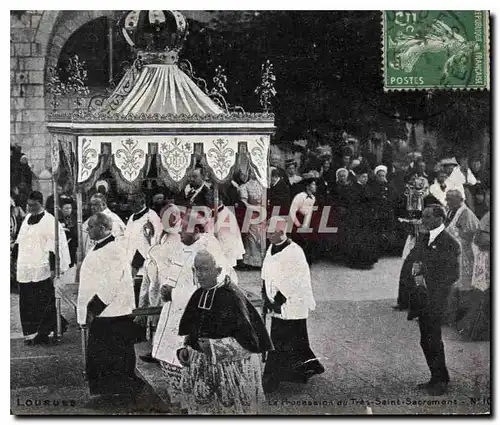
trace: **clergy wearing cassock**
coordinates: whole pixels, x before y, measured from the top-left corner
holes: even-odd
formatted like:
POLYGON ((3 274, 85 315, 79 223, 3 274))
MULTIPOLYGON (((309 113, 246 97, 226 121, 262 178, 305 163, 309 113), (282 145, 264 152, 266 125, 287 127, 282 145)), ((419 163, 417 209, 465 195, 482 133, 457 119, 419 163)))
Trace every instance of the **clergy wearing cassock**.
POLYGON ((165 268, 165 274, 168 278, 161 288, 161 295, 165 303, 162 309, 153 343, 152 356, 159 361, 164 373, 169 377, 169 394, 172 400, 181 400, 181 394, 180 380, 181 376, 181 365, 177 357, 177 350, 183 346, 184 338, 179 336, 179 323, 189 299, 197 288, 193 272, 194 259, 198 251, 205 250, 211 253, 224 268, 226 274, 230 275, 231 279, 236 283, 236 274, 225 256, 218 240, 212 235, 204 232, 203 227, 192 214, 187 214, 182 221, 182 229, 181 238, 183 246, 165 268))
MULTIPOLYGON (((106 196, 100 193, 96 193, 91 198, 90 203, 90 207, 92 214, 103 213, 111 219, 112 225, 112 234, 117 240, 123 236, 126 227, 121 218, 107 207, 107 203, 106 196)), ((88 232, 89 220, 82 224, 83 240, 83 252, 86 254, 92 249, 95 243, 90 237, 88 232)))
POLYGON ((195 278, 200 288, 196 290, 189 301, 179 325, 179 335, 186 336, 185 345, 178 353, 179 359, 184 366, 182 370, 182 387, 188 408, 189 414, 257 414, 261 403, 265 400, 262 385, 260 360, 258 354, 272 349, 272 344, 264 324, 257 311, 239 288, 231 282, 230 278, 217 263, 214 257, 206 250, 197 252, 194 263, 195 278))
POLYGON ((111 218, 102 213, 98 213, 89 218, 88 232, 95 244, 83 261, 80 272, 80 284, 77 305, 77 320, 80 325, 89 327, 86 372, 91 395, 131 394, 138 390, 143 383, 135 375, 135 365, 136 361, 134 347, 138 333, 131 314, 135 305, 134 301, 133 282, 130 267, 126 260, 127 254, 123 246, 116 242, 111 232, 112 226, 111 218))
POLYGON ((315 302, 311 285, 310 270, 303 251, 296 243, 286 237, 287 218, 280 217, 275 220, 271 219, 268 231, 268 235, 271 245, 268 250, 262 268, 263 289, 262 289, 265 308, 272 312, 271 337, 275 350, 268 353, 263 379, 264 391, 269 392, 276 390, 280 381, 305 382, 313 375, 323 373, 324 369, 310 348, 307 329, 307 319, 310 311, 315 309, 315 302))
MULTIPOLYGON (((19 299, 22 330, 26 338, 26 344, 35 344, 48 343, 50 332, 56 332, 57 322, 57 316, 55 302, 55 290, 53 281, 55 268, 55 218, 42 208, 43 202, 43 197, 41 193, 35 191, 30 194, 27 205, 29 211, 22 224, 13 251, 13 256, 17 255, 17 280, 19 284, 19 299)), ((60 272, 64 273, 69 268, 70 256, 66 238, 62 227, 59 223, 59 246, 60 272)))
MULTIPOLYGON (((160 289, 163 284, 167 284, 172 265, 175 258, 183 248, 180 235, 181 228, 180 223, 181 217, 179 209, 175 205, 169 204, 162 215, 162 220, 164 232, 159 244, 153 246, 148 253, 144 265, 144 277, 141 286, 139 301, 139 308, 154 307, 159 307, 164 304, 160 296, 160 289)), ((158 321, 158 315, 147 318, 151 328, 156 328, 158 321)), ((156 361, 151 353, 145 356, 141 356, 141 359, 148 362, 156 361)))
MULTIPOLYGON (((127 247, 128 256, 131 264, 133 277, 139 276, 143 276, 143 266, 147 255, 152 246, 157 244, 163 231, 162 225, 160 219, 157 214, 146 206, 146 197, 142 192, 131 196, 132 206, 134 212, 128 220, 124 235, 124 242, 127 247)), ((138 302, 140 287, 140 278, 135 286, 135 291, 136 303, 138 302)))

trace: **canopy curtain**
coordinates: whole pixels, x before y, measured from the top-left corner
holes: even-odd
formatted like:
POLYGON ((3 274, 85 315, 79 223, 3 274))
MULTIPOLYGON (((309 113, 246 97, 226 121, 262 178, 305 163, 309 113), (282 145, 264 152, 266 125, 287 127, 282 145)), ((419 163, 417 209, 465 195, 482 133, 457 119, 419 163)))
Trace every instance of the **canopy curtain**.
POLYGON ((98 164, 96 168, 92 172, 89 178, 85 182, 78 183, 78 187, 81 192, 87 192, 94 187, 96 182, 100 179, 101 175, 110 167, 111 159, 111 153, 101 153, 99 155, 98 164))
POLYGON ((116 182, 118 190, 123 193, 135 193, 141 191, 143 187, 143 183, 150 170, 152 159, 152 155, 148 154, 146 157, 146 161, 145 165, 138 174, 136 179, 132 181, 127 180, 123 175, 121 169, 117 165, 115 161, 115 157, 113 154, 113 160, 110 161, 110 172, 116 182))

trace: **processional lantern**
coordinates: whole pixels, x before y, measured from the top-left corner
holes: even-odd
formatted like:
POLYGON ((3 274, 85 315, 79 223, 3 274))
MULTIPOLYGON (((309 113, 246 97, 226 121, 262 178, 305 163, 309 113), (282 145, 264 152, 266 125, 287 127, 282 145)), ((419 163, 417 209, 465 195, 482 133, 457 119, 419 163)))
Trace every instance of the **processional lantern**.
POLYGON ((407 220, 413 227, 414 236, 417 239, 420 233, 419 226, 421 222, 422 213, 424 208, 424 198, 429 193, 425 183, 425 179, 417 176, 413 178, 406 186, 405 194, 406 198, 406 208, 409 219, 407 220))
MULTIPOLYGON (((183 15, 176 11, 127 11, 120 21, 121 33, 136 55, 133 63, 109 97, 93 96, 87 109, 79 109, 71 113, 51 113, 47 125, 51 137, 52 169, 55 180, 63 163, 76 191, 78 210, 78 224, 80 245, 82 240, 82 193, 87 192, 105 171, 109 170, 115 179, 119 189, 131 193, 141 189, 143 180, 149 172, 154 154, 159 178, 173 191, 180 191, 187 182, 188 171, 198 161, 204 166, 214 186, 231 180, 233 171, 241 157, 245 156, 261 184, 268 188, 268 160, 271 135, 275 132, 274 115, 270 113, 245 113, 242 108, 231 108, 223 97, 220 89, 209 91, 204 80, 196 77, 189 62, 178 57, 188 34, 188 24, 183 15)), ((79 250, 79 264, 82 259, 82 246, 79 250)))
POLYGON ((420 177, 415 177, 406 187, 405 195, 407 199, 406 206, 407 212, 414 218, 420 217, 423 210, 423 200, 426 195, 426 191, 425 180, 420 177))

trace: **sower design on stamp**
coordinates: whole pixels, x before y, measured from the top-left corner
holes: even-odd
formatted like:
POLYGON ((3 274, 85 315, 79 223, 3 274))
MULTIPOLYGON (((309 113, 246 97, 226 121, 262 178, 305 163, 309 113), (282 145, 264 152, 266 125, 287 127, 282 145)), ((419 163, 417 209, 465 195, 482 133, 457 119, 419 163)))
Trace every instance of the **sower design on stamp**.
POLYGON ((485 11, 383 11, 383 56, 384 90, 433 89, 489 89, 490 58, 489 41, 489 13, 485 11))

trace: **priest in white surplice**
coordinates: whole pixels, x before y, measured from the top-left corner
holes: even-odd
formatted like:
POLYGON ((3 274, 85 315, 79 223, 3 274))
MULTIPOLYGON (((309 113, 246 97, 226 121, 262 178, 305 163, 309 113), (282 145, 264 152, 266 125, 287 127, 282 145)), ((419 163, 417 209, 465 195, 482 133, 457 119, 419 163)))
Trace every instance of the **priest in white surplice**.
MULTIPOLYGON (((103 213, 111 219, 112 223, 112 235, 117 239, 122 237, 126 227, 121 218, 107 207, 107 201, 106 196, 100 193, 96 193, 90 198, 90 203, 92 214, 103 213)), ((83 249, 85 255, 91 250, 95 243, 89 236, 88 227, 89 220, 82 224, 83 240, 83 249)))
POLYGON ((111 232, 112 222, 108 216, 102 213, 97 213, 88 220, 88 232, 95 244, 83 261, 80 272, 80 282, 77 305, 77 320, 79 324, 89 327, 86 371, 91 395, 134 393, 142 384, 135 376, 135 357, 134 344, 138 336, 136 327, 130 314, 135 306, 132 275, 125 247, 116 241, 111 232))
MULTIPOLYGON (((150 209, 146 205, 146 196, 141 192, 128 197, 132 205, 133 213, 128 220, 124 235, 123 241, 126 247, 129 260, 132 270, 132 277, 143 277, 143 266, 148 253, 152 246, 157 244, 162 234, 163 230, 161 222, 156 212, 150 209)), ((141 281, 141 279, 136 279, 134 289, 136 302, 138 303, 141 281)))
POLYGON ((310 269, 303 251, 301 247, 289 239, 286 234, 288 219, 284 217, 273 217, 270 221, 268 231, 268 237, 271 243, 263 263, 262 272, 263 285, 262 292, 265 308, 272 313, 271 337, 275 350, 268 353, 263 378, 264 392, 271 392, 277 389, 280 381, 287 381, 305 383, 313 375, 323 373, 324 369, 310 348, 307 330, 307 319, 310 311, 315 309, 315 302, 311 285, 310 269))
MULTIPOLYGON (((22 223, 12 254, 17 257, 17 280, 19 284, 19 301, 22 330, 26 338, 25 344, 44 344, 49 342, 49 336, 51 332, 56 332, 57 320, 55 301, 55 290, 53 281, 55 269, 55 217, 43 209, 43 195, 36 191, 30 194, 27 203, 29 212, 22 223)), ((59 223, 59 246, 60 272, 63 273, 69 269, 70 256, 66 238, 63 228, 59 223)))
POLYGON ((132 208, 134 212, 130 217, 127 223, 124 235, 129 257, 131 260, 133 275, 142 275, 142 269, 146 257, 150 249, 158 243, 163 231, 162 223, 155 211, 147 207, 145 194, 141 192, 131 196, 132 208))
MULTIPOLYGON (((159 243, 151 248, 148 253, 144 265, 144 275, 141 287, 138 306, 141 308, 154 307, 161 307, 164 303, 160 296, 160 289, 162 285, 169 283, 169 274, 171 271, 173 262, 182 250, 184 246, 182 243, 180 234, 181 230, 181 216, 179 208, 174 205, 170 204, 166 208, 162 216, 163 227, 164 231, 159 243)), ((158 320, 158 316, 152 316, 147 318, 151 328, 156 328, 158 320)), ((142 361, 151 362, 156 361, 151 353, 140 357, 142 361)))
POLYGON ((237 283, 236 274, 224 254, 219 242, 213 235, 206 233, 203 225, 199 223, 194 214, 187 214, 182 221, 182 231, 181 236, 183 247, 165 269, 165 274, 168 278, 167 282, 161 286, 161 295, 165 302, 159 320, 153 344, 152 356, 160 361, 161 366, 169 379, 169 394, 172 399, 177 399, 182 393, 180 386, 181 372, 181 365, 177 357, 177 350, 184 346, 184 338, 178 335, 180 320, 187 304, 192 295, 198 287, 195 281, 193 269, 195 256, 201 250, 205 250, 215 257, 222 266, 225 272, 237 283))

